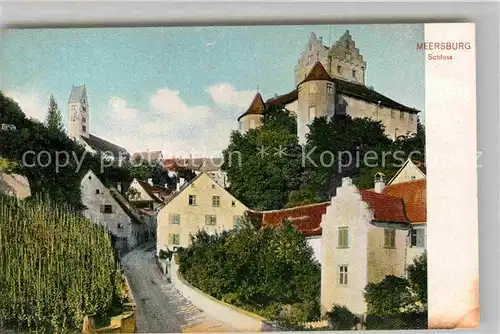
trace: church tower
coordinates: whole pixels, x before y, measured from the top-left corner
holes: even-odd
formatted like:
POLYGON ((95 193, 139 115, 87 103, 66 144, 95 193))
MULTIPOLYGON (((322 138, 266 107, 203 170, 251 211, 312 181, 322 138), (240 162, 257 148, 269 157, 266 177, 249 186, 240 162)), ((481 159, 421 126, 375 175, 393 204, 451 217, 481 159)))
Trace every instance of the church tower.
POLYGON ((306 142, 306 136, 309 131, 308 125, 317 117, 322 117, 326 116, 328 120, 335 114, 335 85, 333 80, 327 72, 321 62, 317 61, 312 68, 303 81, 299 83, 297 88, 298 92, 297 127, 297 131, 299 144, 304 145, 306 142))
POLYGON ((85 84, 81 86, 73 86, 71 92, 68 102, 68 133, 71 138, 78 139, 80 136, 88 138, 90 133, 89 124, 89 108, 86 88, 85 84))

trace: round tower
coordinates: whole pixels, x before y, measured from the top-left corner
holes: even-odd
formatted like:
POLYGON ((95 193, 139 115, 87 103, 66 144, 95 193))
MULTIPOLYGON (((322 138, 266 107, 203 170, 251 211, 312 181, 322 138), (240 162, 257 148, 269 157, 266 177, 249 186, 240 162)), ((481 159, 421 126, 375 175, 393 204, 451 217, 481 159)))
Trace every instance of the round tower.
POLYGON ((335 84, 333 80, 318 60, 304 80, 297 85, 298 93, 297 128, 299 143, 302 145, 306 143, 306 136, 309 131, 308 125, 316 118, 326 116, 328 121, 334 115, 335 111, 335 84))
POLYGON ((244 133, 251 129, 258 127, 262 124, 262 120, 264 116, 265 106, 264 102, 260 93, 257 93, 254 98, 251 104, 245 113, 244 113, 238 118, 239 126, 239 132, 244 133))

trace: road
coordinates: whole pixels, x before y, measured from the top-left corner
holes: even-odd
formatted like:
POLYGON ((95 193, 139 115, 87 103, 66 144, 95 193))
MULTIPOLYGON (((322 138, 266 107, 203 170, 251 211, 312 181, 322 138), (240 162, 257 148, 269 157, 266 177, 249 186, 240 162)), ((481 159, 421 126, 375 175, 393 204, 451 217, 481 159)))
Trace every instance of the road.
POLYGON ((223 323, 216 321, 194 306, 180 294, 161 272, 156 263, 153 247, 143 247, 133 250, 124 256, 121 261, 136 303, 137 332, 148 333, 170 333, 193 332, 235 332, 236 330, 223 323))

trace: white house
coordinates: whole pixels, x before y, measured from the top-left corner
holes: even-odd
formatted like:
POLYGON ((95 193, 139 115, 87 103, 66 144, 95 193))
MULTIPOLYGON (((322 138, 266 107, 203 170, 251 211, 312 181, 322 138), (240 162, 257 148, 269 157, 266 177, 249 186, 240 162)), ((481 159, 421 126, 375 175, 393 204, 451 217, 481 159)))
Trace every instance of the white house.
POLYGON ((134 179, 130 185, 127 193, 127 197, 129 201, 133 203, 135 207, 151 210, 156 212, 163 203, 168 199, 172 192, 165 187, 153 184, 152 179, 145 181, 134 179))
POLYGON ((115 239, 115 246, 122 251, 126 251, 137 245, 143 239, 142 235, 145 229, 145 224, 135 210, 116 189, 108 189, 99 179, 93 171, 89 170, 82 179, 81 184, 82 202, 85 207, 84 214, 90 220, 105 227, 115 239))
POLYGON ((248 208, 222 187, 205 172, 201 172, 189 182, 183 185, 165 204, 159 211, 157 219, 157 251, 170 249, 171 250, 175 247, 187 247, 190 243, 190 235, 195 233, 199 230, 204 230, 210 233, 232 229, 240 223, 244 213, 248 208))
POLYGON ((426 178, 426 167, 424 163, 417 161, 412 161, 411 159, 407 159, 403 165, 391 179, 387 184, 388 185, 396 184, 411 181, 421 180, 426 178))

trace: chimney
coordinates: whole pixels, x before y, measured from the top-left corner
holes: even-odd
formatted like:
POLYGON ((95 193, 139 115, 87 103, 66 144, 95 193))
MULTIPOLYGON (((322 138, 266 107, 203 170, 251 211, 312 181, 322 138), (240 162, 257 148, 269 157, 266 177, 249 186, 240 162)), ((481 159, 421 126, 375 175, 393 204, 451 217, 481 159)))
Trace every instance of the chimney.
POLYGON ((179 191, 182 186, 184 185, 185 181, 185 179, 181 177, 179 177, 176 185, 176 191, 179 191))
POLYGON ((146 181, 152 186, 154 186, 152 178, 150 178, 146 181))
POLYGON ((374 189, 376 193, 382 193, 385 187, 385 176, 383 173, 379 172, 375 174, 374 181, 374 189))

